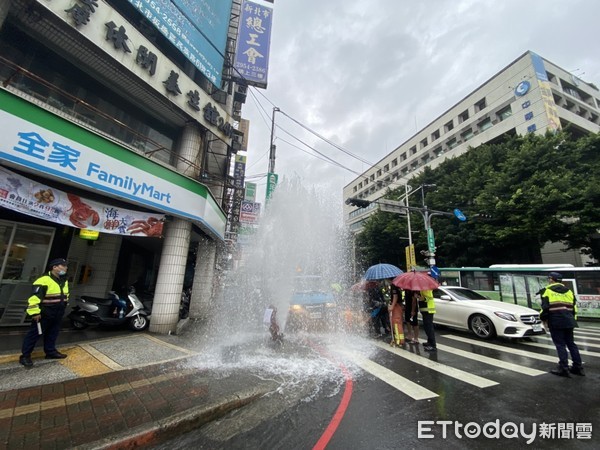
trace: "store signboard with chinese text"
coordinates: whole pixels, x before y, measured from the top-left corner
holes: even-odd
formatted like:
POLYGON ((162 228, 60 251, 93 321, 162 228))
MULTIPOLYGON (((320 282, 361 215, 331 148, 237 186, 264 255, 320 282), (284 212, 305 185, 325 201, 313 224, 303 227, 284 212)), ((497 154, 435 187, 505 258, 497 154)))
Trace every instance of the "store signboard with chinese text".
POLYGON ((0 159, 8 165, 29 171, 36 171, 55 179, 164 213, 197 222, 200 227, 222 239, 225 231, 225 216, 215 200, 205 186, 77 126, 5 91, 0 91, 0 135, 4 137, 0 142, 0 159))
POLYGON ((271 30, 272 26, 273 9, 250 1, 243 0, 234 61, 234 79, 249 85, 263 88, 267 88, 271 30))
POLYGON ((22 176, 5 168, 0 167, 0 206, 37 218, 86 230, 112 234, 147 237, 162 237, 165 215, 140 212, 117 207, 83 198, 22 176))

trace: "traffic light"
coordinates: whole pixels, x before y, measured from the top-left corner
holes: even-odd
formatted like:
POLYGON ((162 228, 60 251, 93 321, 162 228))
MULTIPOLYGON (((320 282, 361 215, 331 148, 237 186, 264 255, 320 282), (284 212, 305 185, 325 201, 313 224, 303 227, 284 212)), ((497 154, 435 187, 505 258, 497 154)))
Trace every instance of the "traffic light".
POLYGON ((475 217, 477 217, 481 219, 489 219, 493 218, 492 214, 486 213, 478 213, 480 214, 475 214, 475 217))
POLYGON ((361 199, 357 198, 349 198, 344 202, 348 205, 356 206, 360 208, 364 208, 368 207, 371 203, 371 201, 361 199))

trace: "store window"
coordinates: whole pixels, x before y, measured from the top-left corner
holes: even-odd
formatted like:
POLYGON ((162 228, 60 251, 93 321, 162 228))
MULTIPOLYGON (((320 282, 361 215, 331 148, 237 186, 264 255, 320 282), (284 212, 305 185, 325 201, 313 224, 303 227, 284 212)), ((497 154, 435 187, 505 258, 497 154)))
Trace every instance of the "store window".
POLYGON ((31 294, 31 283, 45 272, 50 249, 54 236, 54 228, 17 223, 0 221, 0 326, 22 325, 25 321, 26 315, 27 300, 31 294))

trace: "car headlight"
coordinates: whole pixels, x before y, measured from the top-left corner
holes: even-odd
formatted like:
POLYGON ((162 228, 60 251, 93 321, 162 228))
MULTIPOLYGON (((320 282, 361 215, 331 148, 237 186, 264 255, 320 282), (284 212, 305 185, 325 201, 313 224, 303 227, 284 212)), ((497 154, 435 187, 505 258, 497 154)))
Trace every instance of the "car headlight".
POLYGON ((517 322, 517 318, 512 314, 504 312, 498 311, 496 312, 494 312, 494 314, 504 320, 517 322))
POLYGON ((291 305, 291 309, 295 311, 299 311, 303 309, 301 305, 291 305))
POLYGON ((336 307, 336 303, 330 302, 329 303, 325 303, 325 307, 330 308, 332 308, 336 307))

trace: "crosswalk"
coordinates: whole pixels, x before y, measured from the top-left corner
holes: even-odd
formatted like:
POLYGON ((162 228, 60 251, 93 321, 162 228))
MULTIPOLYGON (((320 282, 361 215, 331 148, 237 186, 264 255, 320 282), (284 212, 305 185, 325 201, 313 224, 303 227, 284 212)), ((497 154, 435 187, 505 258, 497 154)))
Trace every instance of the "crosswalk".
MULTIPOLYGON (((433 387, 414 382, 416 377, 408 377, 400 374, 373 359, 383 359, 389 363, 389 358, 382 358, 381 355, 392 354, 396 361, 408 361, 424 370, 435 372, 438 377, 453 379, 461 385, 478 389, 485 389, 504 383, 514 383, 514 376, 524 376, 523 381, 546 374, 557 362, 556 350, 549 335, 537 336, 532 340, 505 341, 499 340, 485 341, 459 333, 445 332, 438 335, 437 354, 434 359, 426 352, 416 351, 411 347, 401 348, 391 347, 387 342, 377 341, 369 341, 377 350, 378 358, 364 355, 349 348, 338 350, 344 357, 364 371, 376 377, 414 400, 432 399, 439 396, 433 387), (513 374, 508 379, 505 374, 513 374), (464 369, 469 361, 468 370, 464 369)), ((575 338, 586 366, 600 367, 597 362, 600 357, 600 327, 596 328, 577 329, 575 338)), ((402 367, 402 362, 396 362, 396 367, 402 367)))

